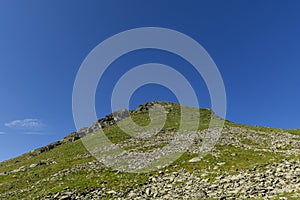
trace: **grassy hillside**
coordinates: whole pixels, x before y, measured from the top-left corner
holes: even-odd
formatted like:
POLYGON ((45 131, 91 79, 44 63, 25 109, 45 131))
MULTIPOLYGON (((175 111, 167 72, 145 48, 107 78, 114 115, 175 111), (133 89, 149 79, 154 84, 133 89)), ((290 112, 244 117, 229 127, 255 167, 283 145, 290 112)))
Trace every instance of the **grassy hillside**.
MULTIPOLYGON (((88 152, 76 133, 72 133, 60 141, 10 160, 0 163, 0 199, 189 199, 300 199, 300 130, 287 130, 241 125, 226 121, 220 138, 214 149, 201 160, 192 163, 192 159, 198 157, 205 134, 209 133, 208 126, 211 117, 218 118, 208 109, 200 109, 200 119, 193 116, 188 120, 199 120, 198 134, 190 148, 182 156, 169 166, 158 170, 145 173, 127 173, 109 168, 100 163, 88 152)), ((114 143, 131 153, 138 152, 148 152, 165 147, 169 144, 171 138, 177 133, 180 123, 180 105, 162 102, 158 103, 166 108, 167 120, 162 130, 147 139, 139 138, 133 138, 126 134, 114 123, 108 123, 103 130, 108 138, 114 143)), ((133 120, 138 124, 144 126, 150 123, 149 112, 152 103, 140 106, 136 111, 130 111, 133 120)), ((84 138, 93 137, 93 133, 84 138)), ((126 119, 119 122, 126 123, 126 119)), ((141 133, 147 130, 140 129, 141 133)), ((197 108, 188 108, 194 110, 197 108)))

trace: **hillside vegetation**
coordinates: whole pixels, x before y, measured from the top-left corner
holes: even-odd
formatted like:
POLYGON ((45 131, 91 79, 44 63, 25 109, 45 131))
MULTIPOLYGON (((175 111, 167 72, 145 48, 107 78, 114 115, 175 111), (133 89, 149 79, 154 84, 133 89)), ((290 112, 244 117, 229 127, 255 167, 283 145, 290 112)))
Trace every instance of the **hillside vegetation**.
MULTIPOLYGON (((109 115, 97 122, 92 126, 70 134, 63 139, 10 160, 0 163, 0 199, 296 199, 300 199, 300 130, 289 130, 241 125, 226 121, 219 140, 212 150, 201 159, 197 159, 201 153, 201 148, 205 135, 213 134, 219 127, 208 129, 211 118, 220 119, 208 109, 187 108, 193 111, 200 110, 200 118, 191 115, 188 121, 199 120, 199 126, 191 146, 174 162, 163 168, 146 172, 138 171, 140 163, 129 163, 140 173, 131 173, 120 170, 116 170, 98 162, 92 154, 84 145, 83 140, 94 140, 100 130, 96 128, 102 126, 105 134, 113 143, 127 151, 128 155, 133 155, 137 152, 151 152, 167 147, 178 132, 180 127, 180 105, 166 102, 150 102, 140 106, 135 110, 129 112, 134 122, 142 126, 150 124, 149 109, 156 103, 164 107, 167 118, 163 128, 155 134, 150 135, 154 129, 146 130, 142 128, 138 131, 141 137, 132 137, 124 132, 118 127, 117 123, 126 124, 127 115, 117 116, 109 115), (142 137, 147 134, 151 136, 142 137)), ((140 161, 146 163, 150 158, 146 156, 140 161)), ((111 150, 107 151, 113 154, 112 158, 118 158, 111 150)), ((182 134, 188 134, 192 133, 187 129, 182 134)))

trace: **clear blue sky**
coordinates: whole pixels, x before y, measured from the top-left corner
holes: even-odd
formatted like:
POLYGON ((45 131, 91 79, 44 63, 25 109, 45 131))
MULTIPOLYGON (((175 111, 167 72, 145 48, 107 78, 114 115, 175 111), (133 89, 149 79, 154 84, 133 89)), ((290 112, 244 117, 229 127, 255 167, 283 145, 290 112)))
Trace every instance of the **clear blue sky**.
MULTIPOLYGON (((87 54, 102 41, 115 34, 133 28, 150 26, 170 28, 186 34, 198 41, 209 53, 219 68, 225 84, 227 95, 227 119, 239 123, 285 128, 300 128, 300 91, 300 2, 296 0, 282 1, 277 0, 195 1, 83 1, 25 1, 3 0, 0 4, 0 90, 1 94, 0 105, 0 160, 7 159, 60 139, 75 129, 72 114, 72 91, 76 73, 87 54)), ((119 58, 111 67, 97 92, 97 110, 99 118, 110 112, 109 99, 112 86, 119 76, 135 65, 151 62, 163 63, 173 67, 190 78, 200 100, 200 107, 210 107, 210 101, 205 85, 194 75, 193 71, 182 67, 188 64, 174 55, 156 50, 141 50, 119 58)), ((132 107, 150 100, 163 100, 176 101, 174 95, 165 88, 155 85, 148 85, 136 91, 131 100, 132 107)))

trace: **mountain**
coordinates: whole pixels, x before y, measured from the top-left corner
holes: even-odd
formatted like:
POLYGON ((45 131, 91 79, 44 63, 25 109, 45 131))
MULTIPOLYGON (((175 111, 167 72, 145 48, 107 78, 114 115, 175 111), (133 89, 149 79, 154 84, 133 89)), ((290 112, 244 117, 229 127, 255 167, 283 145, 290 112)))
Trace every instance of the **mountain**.
POLYGON ((204 154, 202 152, 207 136, 214 135, 221 128, 217 126, 209 127, 210 118, 223 121, 209 109, 203 109, 183 107, 192 114, 200 111, 200 118, 196 115, 189 115, 186 128, 180 126, 182 110, 180 105, 166 102, 150 102, 139 106, 136 110, 129 111, 123 110, 115 112, 96 122, 91 126, 70 134, 63 139, 32 151, 16 158, 0 163, 0 199, 190 199, 300 199, 300 130, 286 130, 236 124, 226 120, 220 137, 211 150, 204 154), (166 115, 166 121, 160 130, 156 126, 160 124, 161 119, 156 119, 152 111, 156 105, 163 107, 165 111, 157 110, 161 117, 166 115), (159 162, 162 166, 151 163, 153 156, 161 156, 159 162), (111 144, 96 145, 100 138, 105 141, 106 136, 111 144), (131 119, 142 127, 131 127, 129 119, 131 119), (122 125, 132 131, 124 133, 118 125, 122 125), (192 125, 199 122, 197 131, 193 130, 192 125), (186 148, 180 149, 184 146, 186 141, 191 142, 186 148), (155 126, 144 129, 150 122, 155 126), (133 158, 135 155, 139 156, 136 163, 133 158), (168 153, 171 147, 174 152, 168 153), (104 134, 100 134, 101 127, 104 134), (177 145, 179 141, 184 145, 177 145), (96 158, 103 161, 101 164, 96 158))

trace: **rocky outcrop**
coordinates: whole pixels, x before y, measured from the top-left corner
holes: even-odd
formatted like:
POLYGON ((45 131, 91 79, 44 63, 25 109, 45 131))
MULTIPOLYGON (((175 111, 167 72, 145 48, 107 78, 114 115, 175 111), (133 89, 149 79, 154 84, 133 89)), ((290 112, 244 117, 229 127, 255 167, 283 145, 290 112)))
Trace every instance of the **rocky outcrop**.
POLYGON ((122 109, 114 112, 100 119, 89 127, 86 127, 81 129, 77 132, 73 132, 60 141, 54 142, 46 146, 40 148, 31 153, 31 157, 36 155, 50 150, 56 147, 66 143, 73 142, 87 135, 98 131, 102 128, 103 129, 116 124, 118 122, 130 116, 130 112, 138 113, 143 112, 147 112, 153 105, 157 104, 164 105, 164 106, 169 105, 169 106, 174 105, 173 103, 152 101, 141 105, 139 105, 137 109, 133 111, 129 111, 125 109, 122 109))
POLYGON ((51 150, 56 147, 67 143, 76 141, 89 134, 99 131, 100 128, 105 128, 113 125, 125 118, 130 116, 129 115, 129 111, 125 109, 122 109, 104 117, 105 118, 100 119, 92 125, 92 126, 80 129, 78 132, 73 132, 60 141, 54 142, 50 144, 35 150, 30 153, 30 156, 35 156, 41 153, 43 153, 51 150))
POLYGON ((81 137, 84 137, 85 135, 99 131, 100 128, 103 128, 102 129, 113 125, 125 118, 129 117, 129 111, 125 109, 121 109, 121 110, 116 111, 111 114, 108 115, 94 123, 92 126, 84 128, 78 131, 78 135, 81 137))

